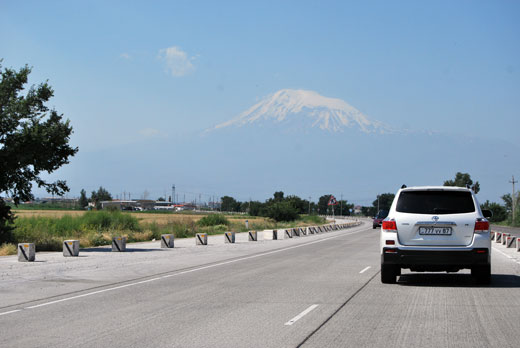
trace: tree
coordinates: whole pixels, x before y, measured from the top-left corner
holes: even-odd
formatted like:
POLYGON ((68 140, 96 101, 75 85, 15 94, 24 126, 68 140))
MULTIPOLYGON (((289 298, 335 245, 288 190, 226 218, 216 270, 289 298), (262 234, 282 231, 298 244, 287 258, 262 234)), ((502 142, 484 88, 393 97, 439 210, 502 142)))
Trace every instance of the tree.
POLYGON ((376 215, 377 212, 376 211, 377 208, 372 207, 362 206, 361 210, 361 214, 364 216, 372 217, 376 215))
POLYGON ((487 200, 481 205, 481 209, 486 209, 491 211, 493 215, 489 220, 492 222, 499 222, 503 221, 507 219, 507 212, 505 207, 497 203, 493 202, 489 202, 489 200, 487 200))
POLYGON ((477 180, 474 184, 470 176, 470 174, 466 173, 457 172, 454 180, 448 180, 444 182, 444 186, 451 186, 464 187, 469 186, 475 193, 476 195, 480 190, 480 186, 478 181, 477 180))
MULTIPOLYGON (((69 142, 72 130, 69 120, 63 120, 63 116, 53 109, 49 109, 45 104, 55 93, 46 81, 37 86, 32 86, 24 93, 31 69, 26 66, 17 71, 8 68, 4 69, 0 66, 0 192, 7 192, 13 199, 16 206, 21 201, 33 200, 33 196, 31 192, 33 182, 48 192, 57 195, 62 195, 69 190, 65 181, 61 180, 49 183, 40 176, 45 173, 51 173, 69 162, 69 158, 77 154, 78 148, 70 147, 69 142)), ((8 222, 12 223, 14 219, 9 207, 0 197, 0 242, 7 241, 10 235, 8 222)))
POLYGON ((288 202, 284 201, 285 202, 277 202, 270 205, 266 208, 266 215, 271 218, 277 221, 292 221, 298 218, 299 216, 295 208, 288 202))
POLYGON ((331 194, 327 194, 322 196, 321 196, 318 201, 318 214, 322 215, 326 215, 328 211, 329 208, 328 203, 330 199, 331 194))
POLYGON ((232 197, 228 196, 224 196, 222 197, 221 198, 221 211, 226 211, 239 212, 241 207, 241 204, 232 197))
POLYGON ((83 188, 80 193, 80 199, 79 197, 78 203, 81 209, 83 209, 88 206, 88 200, 86 194, 86 192, 83 188))
POLYGON ((280 202, 284 200, 284 192, 282 191, 279 191, 275 192, 273 196, 274 196, 274 201, 276 202, 280 202))
POLYGON ((111 201, 112 197, 110 193, 105 189, 104 189, 101 185, 96 193, 96 191, 92 191, 91 196, 91 201, 95 203, 96 209, 101 209, 101 202, 104 201, 111 201))
MULTIPOLYGON (((511 222, 512 212, 512 194, 504 194, 501 198, 504 202, 505 208, 511 222)), ((520 193, 515 193, 515 221, 517 224, 519 220, 520 222, 520 193)))
POLYGON ((395 194, 391 193, 385 193, 377 196, 376 200, 373 201, 373 206, 375 213, 374 215, 378 213, 377 209, 381 210, 385 210, 389 211, 392 203, 395 197, 395 194))
POLYGON ((353 210, 354 206, 354 204, 350 204, 346 201, 348 200, 340 200, 336 206, 335 205, 334 210, 336 215, 346 216, 350 216, 351 214, 351 210, 353 210))

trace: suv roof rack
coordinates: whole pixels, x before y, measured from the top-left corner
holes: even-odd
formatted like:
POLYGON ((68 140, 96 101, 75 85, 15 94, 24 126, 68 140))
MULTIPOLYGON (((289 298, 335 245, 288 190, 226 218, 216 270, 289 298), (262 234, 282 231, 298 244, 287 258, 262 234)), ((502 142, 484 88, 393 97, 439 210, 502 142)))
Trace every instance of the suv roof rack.
POLYGON ((401 189, 407 188, 407 185, 403 184, 401 187, 401 189))

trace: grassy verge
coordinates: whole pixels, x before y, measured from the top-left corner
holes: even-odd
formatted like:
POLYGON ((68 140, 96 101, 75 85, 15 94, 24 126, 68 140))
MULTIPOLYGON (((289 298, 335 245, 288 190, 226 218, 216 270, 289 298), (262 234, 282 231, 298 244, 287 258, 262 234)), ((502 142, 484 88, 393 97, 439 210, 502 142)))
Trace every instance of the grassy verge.
POLYGON ((17 248, 15 244, 14 244, 5 243, 0 246, 0 256, 14 255, 17 254, 17 248))
POLYGON ((20 216, 14 221, 13 244, 5 244, 0 247, 0 255, 16 254, 16 243, 31 242, 36 244, 37 251, 61 251, 63 240, 72 239, 79 240, 82 248, 111 244, 112 238, 116 236, 125 236, 129 242, 147 241, 160 238, 161 234, 174 234, 176 238, 194 237, 196 233, 220 234, 227 231, 242 232, 249 230, 260 230, 282 228, 301 227, 326 223, 325 219, 315 216, 302 216, 298 221, 277 223, 273 220, 264 218, 227 216, 219 214, 199 215, 191 217, 187 215, 173 219, 141 219, 138 215, 113 211, 89 211, 79 215, 45 216, 38 215, 24 217, 20 216), (249 228, 245 228, 245 220, 248 220, 249 228))

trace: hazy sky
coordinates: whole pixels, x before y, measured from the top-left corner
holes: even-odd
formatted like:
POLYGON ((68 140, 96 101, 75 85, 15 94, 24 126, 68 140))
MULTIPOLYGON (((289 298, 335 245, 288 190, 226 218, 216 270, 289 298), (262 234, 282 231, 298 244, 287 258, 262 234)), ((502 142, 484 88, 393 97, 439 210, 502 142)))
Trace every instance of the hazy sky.
MULTIPOLYGON (((329 97, 341 98, 368 116, 399 128, 430 129, 459 134, 483 134, 492 138, 503 138, 520 147, 520 104, 520 1, 514 1, 158 1, 18 1, 0 0, 0 56, 5 67, 32 66, 31 84, 47 80, 55 88, 55 97, 49 103, 71 120, 75 133, 71 141, 83 152, 112 150, 124 143, 130 147, 144 139, 154 138, 169 139, 173 145, 178 135, 206 128, 234 117, 264 96, 283 88, 312 90, 329 97)), ((94 189, 95 184, 82 185, 88 190, 94 189)))

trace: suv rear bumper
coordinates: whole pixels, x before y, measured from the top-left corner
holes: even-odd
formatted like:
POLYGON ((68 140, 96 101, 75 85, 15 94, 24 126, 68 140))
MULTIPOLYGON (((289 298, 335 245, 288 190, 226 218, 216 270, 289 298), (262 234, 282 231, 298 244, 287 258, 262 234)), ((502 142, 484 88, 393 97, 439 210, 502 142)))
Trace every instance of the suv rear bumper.
POLYGON ((490 261, 489 249, 485 248, 476 248, 462 251, 416 250, 404 250, 396 248, 383 248, 383 252, 381 259, 382 264, 398 265, 401 268, 408 268, 419 271, 438 271, 455 270, 482 265, 488 265, 490 261))

